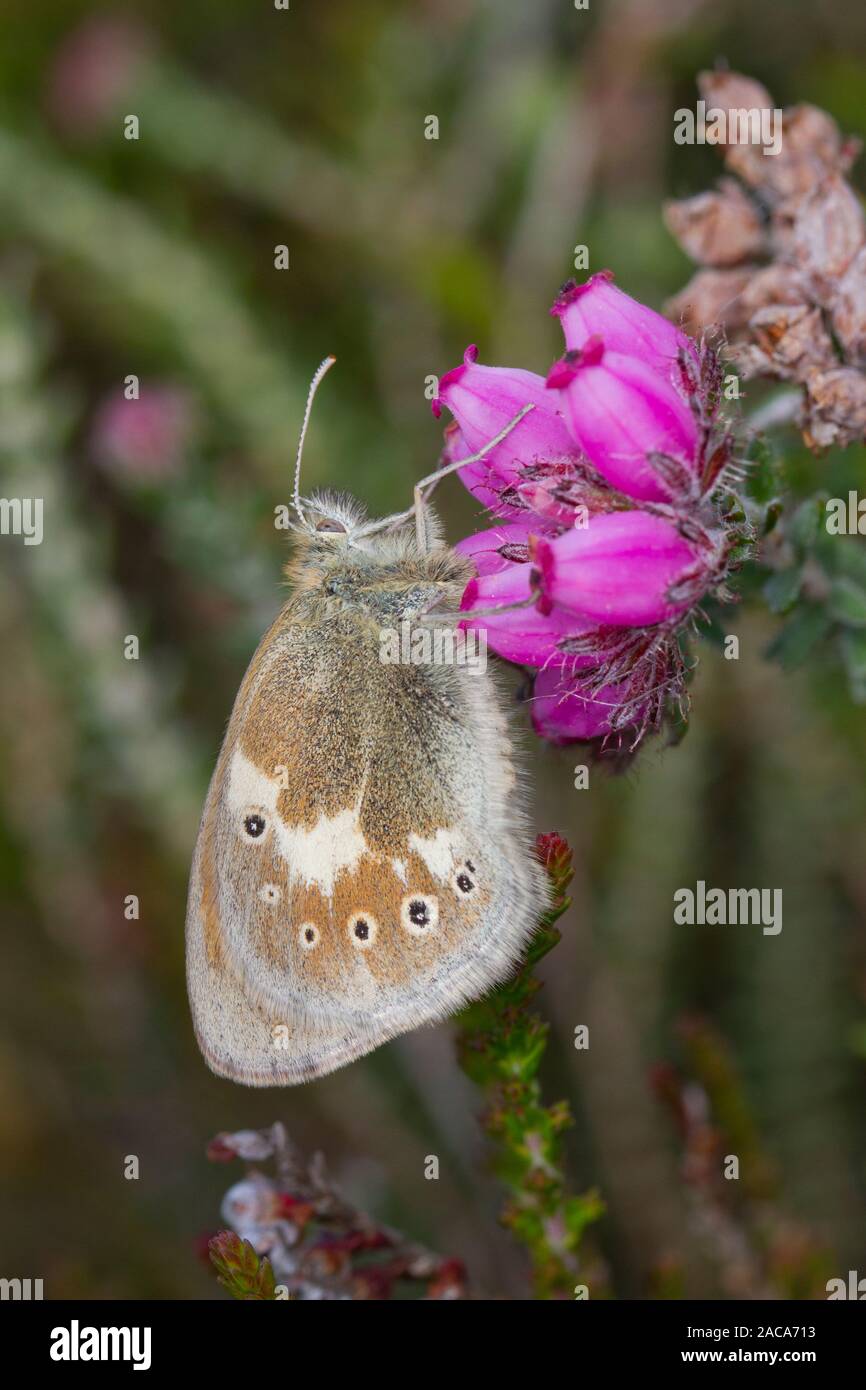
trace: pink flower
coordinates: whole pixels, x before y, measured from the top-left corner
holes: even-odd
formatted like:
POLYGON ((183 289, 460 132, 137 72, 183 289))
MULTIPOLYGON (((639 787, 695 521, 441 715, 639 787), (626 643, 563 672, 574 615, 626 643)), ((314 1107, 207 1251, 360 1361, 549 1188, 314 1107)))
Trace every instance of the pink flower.
POLYGON ((477 348, 471 346, 466 350, 463 363, 441 376, 438 393, 430 405, 437 419, 444 403, 455 417, 460 433, 452 431, 447 441, 447 461, 453 461, 476 452, 501 431, 523 406, 530 403, 535 407, 496 448, 482 460, 460 471, 460 477, 469 490, 487 505, 505 488, 516 482, 520 468, 539 462, 575 456, 577 452, 555 398, 546 388, 544 379, 534 373, 520 369, 488 367, 477 363, 477 348))
POLYGON ((560 318, 568 351, 582 350, 592 337, 601 337, 607 350, 639 357, 642 362, 668 377, 675 366, 680 352, 684 351, 695 357, 695 343, 667 319, 614 286, 612 272, 604 270, 593 275, 582 285, 569 281, 563 286, 550 312, 560 318))
POLYGON ((167 383, 142 386, 139 398, 130 400, 119 390, 106 397, 97 409, 91 433, 92 448, 97 459, 106 470, 126 477, 144 481, 162 479, 176 472, 195 429, 195 408, 190 396, 183 389, 167 383))
MULTIPOLYGON (((556 607, 545 615, 533 601, 531 583, 532 565, 510 563, 506 568, 469 581, 462 598, 461 611, 483 609, 486 615, 461 622, 461 628, 484 632, 488 647, 502 658, 517 664, 534 667, 574 660, 561 652, 558 644, 563 640, 585 635, 594 625, 556 607), (500 609, 490 615, 485 612, 491 607, 500 609)), ((592 656, 578 659, 578 664, 592 665, 592 656)))
MULTIPOLYGON (((458 476, 477 501, 496 515, 505 518, 518 518, 521 514, 522 506, 518 500, 508 498, 514 483, 504 474, 494 471, 485 460, 458 471, 458 476)), ((440 461, 442 466, 456 462, 471 455, 475 451, 468 445, 456 420, 451 420, 444 430, 444 445, 440 461)))
POLYGON ((536 733, 554 743, 563 744, 609 737, 623 720, 634 726, 639 722, 641 707, 630 710, 621 686, 613 684, 592 691, 588 685, 575 681, 572 671, 550 666, 536 677, 531 702, 531 720, 536 733))
POLYGON ((532 719, 537 733, 558 743, 589 738, 634 749, 647 731, 659 729, 670 715, 683 716, 687 702, 685 642, 707 597, 730 598, 725 583, 735 553, 743 553, 750 534, 734 492, 733 439, 719 419, 723 368, 713 348, 692 343, 666 320, 615 288, 605 272, 581 286, 566 286, 552 310, 562 319, 568 350, 545 380, 523 370, 479 366, 472 348, 461 366, 443 376, 433 413, 446 404, 456 418, 446 431, 446 459, 456 461, 482 449, 529 403, 535 407, 482 461, 459 471, 466 485, 504 523, 460 542, 458 549, 473 560, 477 573, 462 595, 463 626, 482 629, 493 652, 528 669, 534 680, 532 719))
POLYGON ((130 19, 100 14, 85 20, 63 39, 49 67, 45 102, 53 119, 64 132, 83 137, 92 135, 117 114, 124 97, 130 95, 152 47, 148 34, 137 22, 130 19))
POLYGON ((513 563, 527 563, 530 559, 529 541, 531 536, 538 535, 540 528, 538 524, 533 526, 522 522, 501 525, 489 530, 474 534, 459 541, 455 547, 456 551, 471 559, 479 576, 489 575, 506 569, 513 563))
POLYGON ((695 547, 685 541, 671 522, 639 510, 593 517, 586 529, 568 531, 553 539, 537 538, 531 547, 536 568, 531 579, 539 593, 541 610, 549 613, 554 604, 595 622, 616 626, 641 626, 668 621, 686 611, 691 603, 696 584, 701 587, 705 567, 695 547))
POLYGON ((559 395, 572 437, 589 461, 612 486, 640 500, 668 501, 670 494, 653 462, 654 455, 669 455, 686 467, 695 467, 699 428, 694 412, 679 391, 641 358, 608 351, 602 339, 590 338, 583 349, 568 353, 551 368, 546 385, 559 395))

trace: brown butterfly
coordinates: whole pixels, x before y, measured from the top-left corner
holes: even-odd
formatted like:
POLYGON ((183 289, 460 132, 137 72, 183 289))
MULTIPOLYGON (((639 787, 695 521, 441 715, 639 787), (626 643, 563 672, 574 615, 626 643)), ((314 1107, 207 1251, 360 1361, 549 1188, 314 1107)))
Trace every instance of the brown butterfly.
MULTIPOLYGON (((472 567, 440 540, 423 491, 447 470, 420 482, 408 512, 369 522, 353 499, 328 494, 302 501, 298 482, 301 453, 315 389, 334 359, 325 359, 312 382, 299 445, 293 504, 298 515, 293 556, 286 569, 292 594, 263 638, 241 684, 206 801, 192 866, 187 915, 187 979, 196 1035, 209 1066, 219 1074, 249 1085, 289 1085, 326 1074, 403 1032, 444 1017, 500 982, 515 965, 546 901, 546 881, 532 853, 501 695, 484 662, 472 662, 453 620, 472 567), (451 652, 450 660, 414 658, 431 649, 451 652)), ((478 454, 483 457, 523 417, 525 410, 478 454)))

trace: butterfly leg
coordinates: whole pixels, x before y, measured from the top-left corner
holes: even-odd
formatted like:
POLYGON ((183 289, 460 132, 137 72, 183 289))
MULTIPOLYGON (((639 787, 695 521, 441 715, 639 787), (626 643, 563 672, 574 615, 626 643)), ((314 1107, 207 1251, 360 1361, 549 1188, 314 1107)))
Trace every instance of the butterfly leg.
POLYGON ((529 412, 535 408, 533 403, 528 403, 513 417, 497 435, 485 443, 481 449, 474 454, 448 464, 422 479, 415 485, 413 506, 405 511, 383 518, 360 527, 356 534, 360 537, 369 535, 381 530, 391 530, 414 518, 416 522, 416 537, 420 553, 426 553, 429 547, 424 507, 436 485, 445 476, 482 459, 494 448, 503 441, 529 412))
POLYGON ((507 604, 497 605, 485 608, 476 608, 464 610, 437 610, 435 604, 439 601, 438 597, 430 606, 419 613, 417 622, 431 624, 450 622, 457 623, 482 617, 498 616, 503 613, 531 607, 536 603, 535 595, 527 598, 507 604))
POLYGON ((414 503, 409 516, 414 512, 416 523, 416 535, 419 552, 424 553, 428 550, 426 523, 424 507, 438 482, 447 475, 481 460, 494 448, 503 441, 528 413, 536 407, 530 402, 518 412, 495 437, 489 440, 474 454, 448 464, 419 481, 414 487, 414 503), (423 490, 430 485, 426 496, 423 490))

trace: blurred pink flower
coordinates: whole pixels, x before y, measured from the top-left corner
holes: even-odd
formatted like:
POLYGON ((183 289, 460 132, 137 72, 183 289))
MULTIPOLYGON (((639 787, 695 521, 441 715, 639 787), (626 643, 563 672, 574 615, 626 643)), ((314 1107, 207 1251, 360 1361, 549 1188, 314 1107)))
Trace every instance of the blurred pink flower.
POLYGON ((97 461, 108 471, 137 481, 160 480, 177 472, 196 428, 196 410, 190 394, 169 382, 143 386, 138 400, 127 400, 122 390, 115 391, 103 400, 96 410, 91 432, 91 445, 97 461))
POLYGON ((90 18, 74 28, 62 41, 48 69, 45 98, 50 117, 64 132, 79 136, 87 136, 96 132, 119 111, 124 95, 131 90, 137 68, 150 52, 151 42, 145 29, 132 19, 104 14, 90 18))

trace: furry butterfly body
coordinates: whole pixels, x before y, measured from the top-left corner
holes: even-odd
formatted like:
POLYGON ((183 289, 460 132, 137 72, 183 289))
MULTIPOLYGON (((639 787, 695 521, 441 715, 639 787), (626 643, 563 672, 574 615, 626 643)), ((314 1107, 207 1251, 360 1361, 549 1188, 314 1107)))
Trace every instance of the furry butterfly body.
POLYGON ((423 551, 410 532, 368 537, 356 507, 344 499, 320 499, 288 569, 293 593, 261 643, 241 685, 207 798, 193 862, 187 916, 187 976, 196 1033, 205 1058, 215 1072, 249 1085, 292 1084, 325 1074, 402 1032, 443 1017, 503 979, 518 958, 545 901, 545 879, 531 853, 501 697, 489 673, 453 662, 416 664, 382 660, 382 630, 429 628, 437 604, 456 609, 470 572, 465 561, 439 542, 423 551))

